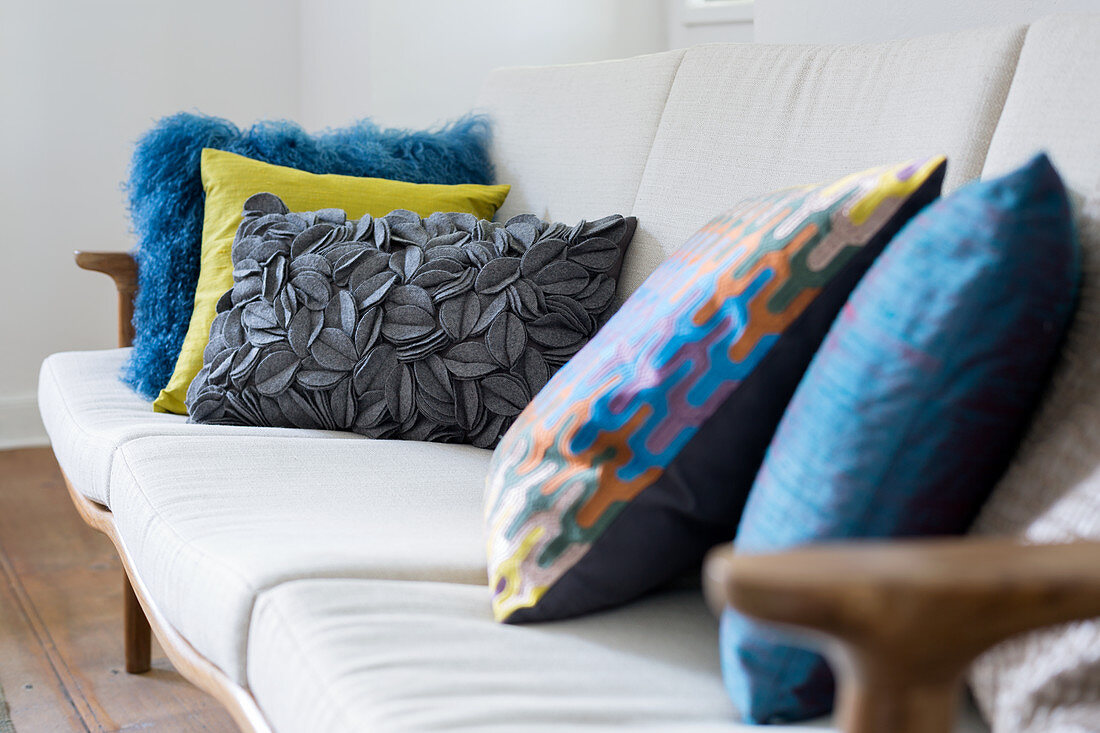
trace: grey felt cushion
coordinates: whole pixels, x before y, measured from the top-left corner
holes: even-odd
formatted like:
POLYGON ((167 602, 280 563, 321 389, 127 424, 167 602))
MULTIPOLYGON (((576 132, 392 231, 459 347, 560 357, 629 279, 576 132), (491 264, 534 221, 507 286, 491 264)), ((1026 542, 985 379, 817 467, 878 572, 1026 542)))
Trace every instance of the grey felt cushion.
POLYGON ((405 210, 349 222, 339 209, 291 214, 279 198, 266 192, 249 198, 233 246, 234 286, 219 302, 202 368, 188 390, 187 403, 192 422, 350 430, 369 436, 470 443, 490 448, 554 372, 594 335, 610 309, 624 252, 633 235, 637 220, 616 215, 570 227, 523 214, 500 224, 457 213, 436 213, 425 219, 405 210))

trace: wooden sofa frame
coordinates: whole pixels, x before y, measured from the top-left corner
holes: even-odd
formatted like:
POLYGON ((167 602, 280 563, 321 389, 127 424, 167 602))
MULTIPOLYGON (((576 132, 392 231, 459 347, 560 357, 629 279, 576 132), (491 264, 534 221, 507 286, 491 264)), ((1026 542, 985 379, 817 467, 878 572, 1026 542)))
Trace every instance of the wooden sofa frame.
MULTIPOLYGON (((951 733, 967 666, 982 652, 1006 638, 1044 626, 1100 616, 1100 542, 1081 541, 1058 545, 1025 545, 1003 539, 959 538, 819 545, 767 555, 738 555, 727 545, 713 549, 704 567, 704 588, 716 614, 729 605, 748 615, 813 638, 828 656, 838 677, 837 722, 844 733, 951 733)), ((124 566, 124 646, 127 672, 138 674, 150 669, 152 631, 181 675, 222 702, 242 730, 267 733, 271 730, 254 698, 184 640, 158 610, 136 571, 109 509, 81 495, 65 477, 69 492, 84 522, 110 537, 124 566)), ((133 297, 137 289, 137 264, 127 252, 75 252, 77 266, 110 275, 118 292, 118 346, 132 345, 133 297)))
MULTIPOLYGON (((155 633, 168 658, 183 677, 210 694, 222 704, 242 731, 256 733, 271 733, 271 729, 250 692, 237 684, 181 636, 162 615, 136 572, 133 561, 117 530, 113 515, 107 507, 85 497, 74 488, 68 477, 64 476, 65 484, 81 518, 90 526, 106 535, 114 545, 124 568, 124 607, 123 612, 125 669, 130 674, 142 674, 151 668, 151 634, 155 633)), ((134 296, 137 290, 137 265, 131 254, 116 252, 78 252, 74 253, 77 265, 84 269, 105 273, 113 279, 118 295, 118 345, 123 348, 132 344, 134 332, 132 322, 134 296)))

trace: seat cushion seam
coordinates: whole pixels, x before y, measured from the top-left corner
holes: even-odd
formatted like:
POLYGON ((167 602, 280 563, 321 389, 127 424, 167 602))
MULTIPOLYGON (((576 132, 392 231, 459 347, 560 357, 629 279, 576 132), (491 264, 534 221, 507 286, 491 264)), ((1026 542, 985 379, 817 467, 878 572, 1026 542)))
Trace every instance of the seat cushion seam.
POLYGON ((83 425, 71 408, 61 388, 61 383, 56 374, 56 370, 47 360, 44 364, 45 369, 60 399, 58 399, 70 422, 85 439, 91 442, 96 442, 106 446, 108 454, 103 491, 104 495, 102 503, 110 509, 110 477, 113 466, 114 453, 122 446, 116 442, 94 434, 83 425))
MULTIPOLYGON (((297 631, 274 601, 263 598, 263 605, 259 607, 259 613, 272 613, 277 617, 282 627, 281 631, 297 650, 301 659, 303 667, 308 667, 312 675, 316 679, 327 681, 324 670, 319 670, 309 655, 305 653, 305 646, 297 631)), ((320 685, 322 695, 332 703, 330 710, 335 707, 348 730, 354 730, 346 709, 332 694, 333 685, 328 684, 320 685)), ((251 681, 249 673, 250 647, 246 647, 245 664, 245 681, 251 688, 251 681)), ((262 598, 254 599, 253 615, 257 613, 256 609, 262 598)), ((255 619, 250 617, 249 628, 253 626, 255 619)))
MULTIPOLYGON (((193 542, 185 538, 163 515, 150 500, 141 483, 134 472, 127 456, 124 451, 120 449, 121 462, 130 475, 138 491, 151 511, 153 517, 163 524, 180 542, 205 558, 215 560, 215 557, 206 551, 195 547, 193 542)), ((238 580, 245 584, 250 590, 254 588, 238 570, 227 567, 238 580)), ((141 440, 141 438, 130 441, 141 440)))
MULTIPOLYGON (((260 591, 239 571, 205 550, 195 546, 194 542, 185 538, 164 516, 152 502, 134 471, 124 448, 119 448, 119 463, 129 474, 137 493, 141 496, 150 512, 150 518, 156 521, 174 536, 183 548, 221 568, 242 585, 249 597, 244 637, 243 642, 247 644, 248 632, 251 621, 251 615, 256 597, 260 591)), ((136 556, 132 556, 136 571, 138 571, 136 556)), ((120 541, 124 541, 121 531, 118 531, 120 541)), ((187 637, 177 628, 182 638, 187 637)), ((217 666, 213 661, 207 658, 210 663, 217 666)), ((154 595, 150 589, 150 596, 154 595)), ((149 599, 155 602, 155 598, 149 599)), ((116 530, 118 524, 116 519, 116 530)))

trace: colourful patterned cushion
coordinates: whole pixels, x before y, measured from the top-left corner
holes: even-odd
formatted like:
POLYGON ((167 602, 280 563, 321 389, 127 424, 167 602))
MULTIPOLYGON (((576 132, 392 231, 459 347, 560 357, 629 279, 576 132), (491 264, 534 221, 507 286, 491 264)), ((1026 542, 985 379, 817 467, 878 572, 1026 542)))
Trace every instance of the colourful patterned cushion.
POLYGON ((490 571, 495 617, 512 622, 567 617, 624 602, 696 568, 707 548, 732 538, 746 496, 773 431, 807 364, 852 288, 901 225, 939 193, 945 162, 939 158, 866 171, 826 185, 802 187, 750 199, 710 222, 655 271, 597 336, 548 383, 501 441, 490 469, 487 505, 490 571))
MULTIPOLYGON (((1045 156, 1039 156, 1015 173, 1000 179, 972 184, 922 211, 894 240, 853 293, 800 384, 782 420, 748 500, 735 543, 740 552, 768 551, 825 539, 959 533, 965 531, 1008 462, 1038 398, 1072 310, 1079 267, 1068 202, 1061 181, 1045 156)), ((722 625, 722 659, 727 688, 746 720, 756 723, 803 719, 825 713, 832 705, 833 681, 822 657, 784 644, 781 636, 728 611, 722 625)))

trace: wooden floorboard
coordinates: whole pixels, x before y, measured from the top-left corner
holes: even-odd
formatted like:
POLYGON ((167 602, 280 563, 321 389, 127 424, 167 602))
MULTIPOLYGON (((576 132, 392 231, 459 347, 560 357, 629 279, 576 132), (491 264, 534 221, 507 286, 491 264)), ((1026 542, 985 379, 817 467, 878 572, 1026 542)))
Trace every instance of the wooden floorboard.
POLYGON ((20 603, 16 598, 8 576, 5 572, 0 577, 0 684, 10 707, 18 712, 13 715, 21 724, 18 730, 63 731, 87 731, 52 667, 20 603))
POLYGON ((216 701, 179 676, 154 642, 154 669, 143 675, 128 675, 123 671, 121 566, 108 539, 85 525, 71 505, 52 453, 46 448, 0 451, 0 685, 4 689, 17 733, 137 731, 237 731, 228 714, 216 701))

